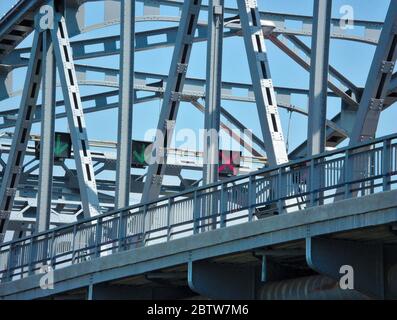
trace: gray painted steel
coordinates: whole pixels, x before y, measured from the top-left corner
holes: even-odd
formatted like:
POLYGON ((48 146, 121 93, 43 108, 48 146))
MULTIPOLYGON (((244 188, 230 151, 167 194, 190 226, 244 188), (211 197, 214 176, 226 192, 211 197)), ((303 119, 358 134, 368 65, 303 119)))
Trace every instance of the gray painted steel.
POLYGON ((271 78, 264 37, 260 16, 256 0, 237 0, 245 45, 254 91, 260 124, 269 164, 274 166, 288 162, 288 158, 282 129, 278 111, 275 92, 271 78))
POLYGON ((326 142, 326 129, 328 74, 329 62, 329 55, 330 35, 331 23, 330 25, 332 6, 332 0, 321 1, 317 0, 314 3, 314 19, 312 45, 312 55, 311 60, 310 83, 309 107, 308 128, 308 155, 313 155, 325 152, 326 142))
POLYGON ((54 156, 55 128, 55 111, 56 93, 54 85, 56 82, 56 74, 54 50, 51 37, 50 31, 43 31, 43 53, 44 57, 43 62, 43 101, 41 131, 42 133, 40 143, 40 170, 38 191, 39 189, 38 199, 36 231, 41 232, 48 230, 50 225, 50 217, 52 198, 52 186, 53 174, 54 156))
POLYGON ((41 69, 42 58, 41 54, 42 50, 42 34, 36 31, 34 37, 32 50, 33 54, 29 64, 23 93, 22 95, 16 128, 6 168, 3 172, 3 179, 0 191, 0 243, 4 240, 10 215, 22 169, 25 152, 32 124, 32 118, 34 113, 40 85, 42 68, 41 69))
POLYGON ((204 157, 203 180, 204 184, 210 184, 218 181, 219 136, 220 126, 221 104, 222 63, 223 49, 224 4, 224 0, 209 0, 208 28, 207 65, 206 109, 205 110, 205 123, 204 127, 206 131, 204 139, 205 143, 204 150, 204 157))
POLYGON ((353 145, 359 142, 374 138, 379 121, 380 114, 384 107, 384 100, 388 92, 390 80, 391 80, 397 57, 397 0, 391 0, 388 12, 386 18, 369 73, 367 81, 360 104, 353 130, 351 135, 350 144, 353 145))
POLYGON ((164 95, 163 103, 161 109, 156 136, 153 146, 153 151, 146 177, 145 185, 142 194, 142 202, 151 201, 157 199, 160 194, 162 182, 167 160, 167 149, 170 147, 175 127, 175 124, 181 100, 181 94, 183 90, 193 44, 193 39, 197 26, 200 10, 201 0, 184 2, 181 16, 181 20, 178 31, 169 73, 169 77, 164 95))
MULTIPOLYGON (((264 281, 270 259, 264 248, 289 242, 306 244, 306 260, 311 269, 337 279, 339 265, 346 259, 358 269, 367 259, 366 269, 358 270, 358 290, 376 298, 393 298, 389 287, 395 287, 393 268, 397 259, 390 245, 352 243, 333 239, 345 230, 349 236, 366 228, 388 231, 388 237, 392 237, 396 218, 395 192, 397 135, 374 139, 381 112, 396 102, 396 77, 393 73, 397 56, 397 0, 391 0, 385 22, 354 21, 364 32, 360 35, 350 34, 342 28, 341 19, 331 19, 331 0, 314 1, 314 16, 259 12, 257 0, 236 0, 237 9, 225 6, 223 0, 211 0, 203 6, 200 0, 140 0, 144 15, 136 17, 134 1, 97 0, 104 8, 103 19, 89 26, 85 18, 89 0, 59 1, 55 18, 55 28, 50 31, 38 28, 40 6, 49 2, 20 0, 0 21, 0 101, 21 96, 20 105, 0 113, 0 129, 15 127, 14 134, 2 133, 2 138, 13 139, 11 145, 0 144, 1 187, 0 192, 0 295, 4 298, 36 298, 88 287, 88 298, 109 297, 116 288, 104 282, 183 265, 187 271, 184 287, 172 293, 176 296, 193 294, 187 287, 200 294, 214 298, 249 298, 257 296, 258 269, 264 281), (226 100, 256 103, 262 135, 245 146, 267 168, 218 182, 218 137, 212 136, 205 142, 204 165, 168 165, 171 141, 180 103, 187 102, 206 114, 204 128, 219 131, 236 127, 243 131, 246 126, 222 106, 226 100), (158 125, 160 136, 156 136, 153 160, 146 175, 130 175, 133 104, 148 102, 164 98, 158 125), (360 88, 328 63, 330 39, 343 39, 377 46, 365 89, 360 88), (265 39, 269 40, 311 74, 310 89, 275 88, 271 79, 265 39), (223 38, 243 36, 252 84, 221 82, 223 38), (119 108, 118 143, 89 141, 83 113, 113 109, 119 108), (278 108, 309 116, 308 139, 288 156, 278 108), (134 51, 144 51, 175 46, 169 75, 134 72, 134 51), (53 158, 55 119, 67 118, 72 139, 76 170, 53 158), (207 79, 186 78, 193 43, 207 42, 207 79), (250 253, 257 257, 258 248, 264 254, 253 263, 247 263, 239 268, 233 265, 222 266, 207 259, 239 253, 250 253), (43 263, 55 268, 57 289, 50 293, 37 290, 37 281, 43 263), (120 35, 69 42, 71 37, 121 23, 120 35), (120 69, 74 63, 79 60, 120 55, 120 69), (135 33, 134 22, 152 21, 174 23, 174 26, 135 33), (341 112, 331 120, 326 119, 328 96, 341 98, 341 112), (22 67, 27 67, 26 82, 22 91, 15 90, 13 78, 22 67), (202 187, 197 187, 202 180, 185 179, 182 169, 203 170, 202 187), (103 92, 81 97, 78 86, 102 86, 103 92), (309 96, 309 107, 290 104, 294 93, 309 96), (41 142, 40 161, 27 159, 33 155, 32 140, 41 142), (32 31, 34 36, 32 48, 15 49, 32 31), (323 154, 326 147, 336 147, 350 137, 350 147, 323 154), (141 203, 129 207, 131 192, 143 193, 141 203), (180 178, 180 185, 163 185, 165 174, 180 178), (30 137, 32 123, 41 121, 41 136, 30 137), (182 15, 166 16, 161 14, 161 7, 180 10, 182 15), (97 179, 105 170, 116 171, 116 179, 97 179), (90 147, 117 149, 117 154, 91 151, 90 147), (63 88, 64 101, 55 101, 56 86, 63 88), (297 36, 312 36, 312 49, 297 36), (54 166, 64 169, 64 176, 53 176, 54 166), (13 241, 1 244, 7 231, 12 233, 13 241), (208 22, 198 21, 201 12, 208 12, 208 22), (91 71, 101 75, 103 79, 89 79, 91 71), (36 105, 41 83, 42 105, 36 105), (301 26, 289 26, 289 20, 301 22, 301 26), (59 70, 60 82, 56 83, 55 66, 59 70), (377 275, 369 279, 364 274, 369 272, 377 275), (233 125, 221 122, 221 115, 233 125), (239 282, 231 280, 244 273, 239 282), (172 194, 159 199, 160 194, 172 194), (247 93, 236 94, 236 89, 247 93)), ((294 286, 304 284, 308 290, 330 283, 321 278, 309 278, 280 284, 298 296, 303 293, 294 286)), ((336 289, 318 294, 323 297, 360 297, 359 294, 345 295, 336 289)), ((268 287, 271 297, 278 294, 271 283, 268 287)), ((313 297, 309 291, 302 298, 313 297)))
POLYGON ((55 270, 54 278, 56 283, 54 290, 49 291, 38 288, 38 283, 43 275, 39 274, 11 282, 5 282, 0 285, 0 297, 8 299, 28 299, 44 297, 79 288, 87 287, 91 284, 101 283, 180 265, 186 264, 190 261, 198 261, 256 249, 297 240, 303 240, 310 237, 326 236, 336 232, 341 232, 393 223, 397 222, 397 203, 396 190, 372 195, 358 199, 352 199, 333 204, 312 208, 292 214, 284 215, 223 228, 213 231, 150 246, 137 248, 121 252, 82 263, 77 263, 71 266, 55 270))
POLYGON ((135 1, 123 0, 121 3, 122 16, 121 27, 121 44, 120 67, 121 71, 120 80, 120 98, 118 128, 117 162, 116 179, 116 199, 115 208, 119 209, 130 205, 129 198, 130 194, 131 174, 132 152, 132 146, 131 142, 132 138, 133 109, 134 99, 134 61, 135 31, 135 1))
POLYGON ((57 65, 63 92, 68 122, 75 158, 77 174, 83 210, 85 216, 90 217, 98 215, 101 211, 98 198, 96 184, 91 155, 89 148, 88 139, 83 109, 80 95, 74 63, 70 49, 68 33, 64 17, 60 13, 56 13, 54 27, 51 31, 57 65))

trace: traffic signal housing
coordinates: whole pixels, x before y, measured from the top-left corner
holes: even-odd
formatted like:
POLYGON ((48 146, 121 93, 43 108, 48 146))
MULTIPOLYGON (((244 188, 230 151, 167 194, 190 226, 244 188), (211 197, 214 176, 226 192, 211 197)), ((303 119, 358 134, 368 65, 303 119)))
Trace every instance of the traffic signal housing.
MULTIPOLYGON (((71 158, 72 148, 72 144, 71 137, 69 133, 60 132, 56 132, 55 134, 54 153, 54 158, 57 162, 58 161, 65 159, 69 159, 71 158)), ((35 158, 40 161, 40 141, 35 141, 35 158)))
POLYGON ((144 168, 148 166, 148 162, 152 149, 152 143, 150 142, 133 140, 132 143, 132 167, 137 168, 144 168))
POLYGON ((220 150, 219 153, 219 157, 218 172, 220 177, 229 177, 238 175, 241 162, 242 153, 240 151, 220 150))

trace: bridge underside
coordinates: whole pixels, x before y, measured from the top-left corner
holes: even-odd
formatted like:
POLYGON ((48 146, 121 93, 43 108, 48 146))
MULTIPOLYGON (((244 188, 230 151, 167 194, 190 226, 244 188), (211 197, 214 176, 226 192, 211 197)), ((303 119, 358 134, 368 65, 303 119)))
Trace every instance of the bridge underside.
POLYGON ((354 299, 359 298, 390 299, 397 298, 395 275, 397 263, 396 247, 397 239, 397 191, 391 191, 307 209, 290 215, 273 216, 260 220, 229 227, 142 248, 138 248, 91 260, 54 271, 54 289, 42 290, 39 285, 43 275, 39 274, 4 284, 0 288, 1 299, 191 299, 195 298, 226 299, 282 299, 297 298, 316 299, 327 298, 354 299), (339 268, 347 264, 354 268, 354 290, 343 290, 336 286, 341 276, 339 268))

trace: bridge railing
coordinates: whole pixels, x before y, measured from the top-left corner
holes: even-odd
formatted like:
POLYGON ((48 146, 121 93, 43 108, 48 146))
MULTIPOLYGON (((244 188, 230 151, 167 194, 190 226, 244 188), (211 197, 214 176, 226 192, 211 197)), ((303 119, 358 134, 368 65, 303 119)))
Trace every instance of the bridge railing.
POLYGON ((397 134, 377 139, 354 147, 340 149, 313 157, 296 161, 277 167, 264 169, 250 174, 233 178, 207 186, 194 189, 172 196, 112 212, 18 240, 0 245, 0 277, 2 282, 19 279, 39 272, 44 265, 49 265, 55 269, 101 257, 120 251, 146 246, 237 224, 265 218, 269 216, 287 214, 313 206, 325 204, 347 198, 356 197, 389 190, 397 185, 397 134))

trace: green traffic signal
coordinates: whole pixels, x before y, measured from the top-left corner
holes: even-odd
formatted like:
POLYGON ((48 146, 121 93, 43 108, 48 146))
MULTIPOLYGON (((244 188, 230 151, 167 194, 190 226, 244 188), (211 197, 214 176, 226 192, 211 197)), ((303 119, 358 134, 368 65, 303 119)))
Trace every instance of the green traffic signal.
POLYGON ((132 144, 132 165, 133 167, 142 168, 147 166, 148 164, 146 160, 146 153, 151 144, 150 142, 138 141, 134 141, 133 139, 132 144))
MULTIPOLYGON (((66 159, 71 158, 72 146, 71 137, 69 133, 56 132, 55 135, 54 154, 54 158, 57 160, 66 159)), ((35 141, 35 158, 40 161, 40 143, 39 141, 35 141)))
POLYGON ((65 151, 69 148, 69 144, 61 141, 61 135, 57 134, 56 137, 56 141, 54 149, 54 156, 57 157, 57 158, 62 156, 65 151))

